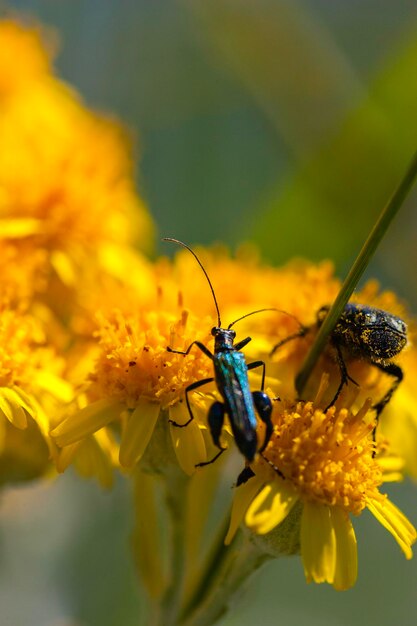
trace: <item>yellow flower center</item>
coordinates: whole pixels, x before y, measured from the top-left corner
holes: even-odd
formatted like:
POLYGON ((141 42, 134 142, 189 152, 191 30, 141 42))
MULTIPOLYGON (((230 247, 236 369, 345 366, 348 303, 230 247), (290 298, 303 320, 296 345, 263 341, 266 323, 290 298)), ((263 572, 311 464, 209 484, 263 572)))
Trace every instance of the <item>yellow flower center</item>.
POLYGON ((184 350, 197 339, 207 344, 209 335, 206 330, 211 328, 210 320, 200 320, 183 311, 178 320, 175 314, 162 311, 135 312, 131 315, 123 315, 119 309, 101 317, 99 334, 102 351, 97 361, 95 371, 90 377, 93 383, 92 393, 98 397, 114 397, 126 404, 127 408, 135 408, 140 398, 159 401, 164 408, 179 400, 189 384, 212 375, 212 365, 209 359, 195 346, 187 356, 169 353, 167 346, 177 350, 184 350))
POLYGON ((312 402, 303 403, 299 401, 294 410, 285 408, 276 411, 274 417, 274 431, 264 456, 285 478, 293 483, 304 499, 317 501, 324 504, 341 506, 347 511, 357 514, 366 506, 365 497, 379 498, 378 487, 382 482, 382 472, 373 455, 374 445, 371 434, 374 425, 365 419, 371 403, 367 402, 359 412, 355 414, 345 408, 337 410, 332 406, 326 413, 314 407, 312 402))

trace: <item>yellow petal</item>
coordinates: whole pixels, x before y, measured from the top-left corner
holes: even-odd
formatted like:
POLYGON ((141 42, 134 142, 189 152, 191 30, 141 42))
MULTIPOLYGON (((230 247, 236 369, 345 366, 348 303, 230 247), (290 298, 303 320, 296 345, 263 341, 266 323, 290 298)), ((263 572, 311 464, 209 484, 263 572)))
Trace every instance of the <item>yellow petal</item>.
POLYGON ((336 542, 336 566, 333 584, 334 588, 338 590, 345 590, 351 587, 355 584, 357 577, 357 542, 352 524, 348 514, 344 510, 339 507, 331 507, 330 510, 332 524, 335 532, 336 542))
POLYGON ((264 479, 254 476, 245 483, 236 488, 235 490, 231 514, 231 519, 228 531, 225 540, 226 545, 230 544, 242 521, 249 506, 253 499, 264 484, 264 479))
POLYGON ((135 409, 127 419, 123 432, 120 446, 119 459, 121 465, 126 468, 132 468, 141 458, 152 436, 160 411, 160 404, 143 399, 141 399, 135 409))
POLYGON ((405 463, 403 458, 396 456, 387 456, 383 457, 376 458, 378 464, 381 468, 384 473, 384 482, 385 480, 385 472, 391 473, 392 472, 399 472, 403 470, 405 463))
POLYGON ((381 502, 375 500, 371 501, 367 500, 367 507, 380 523, 390 532, 401 548, 407 559, 412 558, 413 554, 410 546, 416 541, 416 530, 405 516, 387 497, 381 502))
POLYGON ((17 218, 13 219, 0 219, 0 238, 23 238, 41 232, 43 224, 42 221, 32 218, 17 218))
POLYGON ((95 436, 90 436, 82 441, 78 450, 74 458, 74 463, 78 472, 84 477, 89 478, 96 477, 101 485, 106 488, 110 488, 113 483, 113 467, 107 454, 104 453, 95 436))
POLYGON ((71 385, 66 381, 52 373, 40 369, 36 375, 36 385, 49 393, 62 402, 67 403, 71 401, 73 397, 73 390, 71 385))
MULTIPOLYGON (((170 430, 172 442, 177 459, 180 466, 187 475, 192 475, 195 471, 197 464, 207 460, 206 448, 203 435, 197 422, 195 419, 183 428, 170 424, 170 430)), ((189 417, 184 404, 178 403, 169 408, 169 413, 170 419, 177 423, 185 423, 189 417)))
POLYGON ((298 494, 289 482, 278 477, 271 483, 267 484, 255 498, 249 507, 245 519, 245 524, 258 534, 266 534, 283 521, 298 500, 298 494))
POLYGON ((70 287, 76 284, 77 279, 77 275, 72 261, 69 255, 59 250, 53 250, 50 255, 50 259, 51 263, 60 279, 66 286, 70 287))
POLYGON ((71 463, 74 463, 77 469, 82 476, 89 477, 93 476, 97 477, 102 486, 108 488, 112 486, 113 480, 113 469, 115 465, 115 459, 116 443, 110 434, 108 428, 103 428, 91 436, 82 441, 66 446, 60 450, 55 459, 56 468, 58 472, 63 473, 71 463))
POLYGON ((15 384, 12 388, 15 393, 18 397, 20 406, 31 416, 35 418, 37 414, 37 407, 34 400, 25 392, 15 384))
POLYGON ((2 387, 0 390, 0 410, 9 421, 18 429, 25 429, 27 426, 27 416, 25 411, 22 407, 22 401, 19 395, 13 389, 6 387, 2 387))
MULTIPOLYGON (((38 426, 41 432, 46 440, 50 440, 49 433, 51 425, 49 421, 48 417, 42 407, 35 398, 31 399, 32 412, 31 414, 38 426)), ((25 411, 26 409, 26 405, 24 405, 25 411)))
POLYGON ((404 475, 400 472, 393 472, 389 473, 384 473, 383 475, 383 479, 384 483, 389 482, 400 482, 404 480, 404 475))
POLYGON ((102 428, 94 434, 94 437, 98 443, 100 447, 106 454, 114 467, 118 466, 119 445, 114 436, 110 428, 102 428))
POLYGON ((69 466, 72 462, 75 455, 81 444, 81 442, 76 442, 76 443, 66 446, 59 450, 58 454, 56 457, 55 462, 56 468, 59 473, 63 473, 69 466))
POLYGON ((336 538, 329 507, 321 504, 306 501, 304 504, 301 525, 301 551, 306 579, 309 582, 313 581, 317 583, 327 582, 332 584, 334 580, 336 567, 336 538))
POLYGON ((61 447, 69 445, 78 441, 100 429, 119 416, 123 407, 120 403, 109 399, 103 399, 86 406, 75 414, 69 416, 55 428, 51 431, 50 435, 54 438, 56 443, 61 447))

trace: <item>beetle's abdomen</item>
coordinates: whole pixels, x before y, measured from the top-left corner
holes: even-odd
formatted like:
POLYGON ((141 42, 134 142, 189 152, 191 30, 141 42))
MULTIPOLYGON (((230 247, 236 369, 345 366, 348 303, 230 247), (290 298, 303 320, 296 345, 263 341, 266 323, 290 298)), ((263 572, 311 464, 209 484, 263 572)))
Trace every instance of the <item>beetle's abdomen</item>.
POLYGON ((405 322, 398 317, 385 311, 371 307, 349 304, 333 330, 332 337, 338 344, 342 346, 352 355, 375 361, 382 361, 391 359, 401 352, 407 342, 407 328, 405 322))
POLYGON ((252 396, 249 385, 245 356, 240 352, 228 350, 214 355, 215 377, 218 389, 224 400, 232 431, 238 448, 248 461, 253 461, 257 450, 257 438, 256 433, 257 423, 252 396))

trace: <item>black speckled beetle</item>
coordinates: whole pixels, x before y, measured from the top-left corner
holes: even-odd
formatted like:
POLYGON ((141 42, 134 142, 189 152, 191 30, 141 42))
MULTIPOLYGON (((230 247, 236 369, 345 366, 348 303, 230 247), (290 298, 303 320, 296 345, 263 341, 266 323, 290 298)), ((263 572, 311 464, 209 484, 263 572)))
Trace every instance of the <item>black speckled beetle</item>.
MULTIPOLYGON (((391 387, 379 402, 373 407, 376 411, 377 420, 403 378, 403 371, 399 366, 391 361, 407 345, 407 327, 404 321, 391 313, 370 306, 348 303, 330 335, 329 342, 335 350, 341 377, 340 383, 333 399, 326 409, 335 404, 344 386, 350 381, 357 384, 348 374, 343 354, 348 357, 362 359, 368 362, 395 379, 391 387)), ((271 356, 284 344, 298 337, 305 336, 308 332, 321 326, 330 308, 325 306, 318 311, 316 324, 309 326, 300 325, 299 331, 289 336, 276 344, 271 352, 271 356)))

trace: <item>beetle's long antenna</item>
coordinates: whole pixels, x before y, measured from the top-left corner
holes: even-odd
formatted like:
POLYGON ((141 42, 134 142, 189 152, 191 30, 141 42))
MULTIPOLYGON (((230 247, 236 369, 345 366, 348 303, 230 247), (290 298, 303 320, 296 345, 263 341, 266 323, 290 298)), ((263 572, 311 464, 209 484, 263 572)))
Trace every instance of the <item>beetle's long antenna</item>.
POLYGON ((296 320, 300 327, 302 327, 302 325, 296 317, 292 314, 286 311, 275 308, 265 308, 263 309, 257 310, 244 315, 233 322, 228 326, 229 331, 233 325, 243 319, 252 315, 263 312, 270 311, 274 311, 276 312, 285 314, 292 318, 296 320))
POLYGON ((221 322, 220 313, 218 305, 213 286, 207 273, 204 267, 198 257, 192 249, 187 245, 181 241, 174 238, 163 237, 162 239, 163 241, 172 242, 177 244, 183 247, 189 251, 194 257, 198 263, 202 270, 209 284, 213 297, 217 313, 218 319, 218 327, 221 328, 221 322))
POLYGON ((244 319, 252 315, 266 311, 275 311, 278 309, 272 308, 263 308, 265 309, 256 310, 244 315, 241 317, 237 319, 230 324, 229 324, 228 329, 229 331, 232 327, 232 326, 243 319, 244 319))

